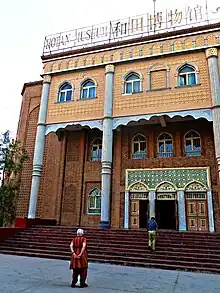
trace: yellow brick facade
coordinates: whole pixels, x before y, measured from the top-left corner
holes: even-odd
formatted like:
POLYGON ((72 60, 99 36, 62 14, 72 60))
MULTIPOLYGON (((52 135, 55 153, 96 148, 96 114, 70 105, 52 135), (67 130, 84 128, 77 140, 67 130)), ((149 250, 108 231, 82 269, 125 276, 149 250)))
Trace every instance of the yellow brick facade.
MULTIPOLYGON (((211 100, 208 73, 207 62, 205 54, 205 50, 185 53, 181 53, 174 55, 166 55, 162 58, 157 57, 131 61, 127 63, 121 62, 115 65, 115 78, 114 91, 113 116, 117 117, 129 115, 134 115, 147 114, 194 109, 211 108, 211 100), (198 68, 199 83, 196 87, 178 88, 176 82, 177 68, 187 62, 198 68), (129 71, 136 71, 142 75, 143 79, 143 91, 137 94, 127 95, 122 93, 123 78, 129 71), (152 91, 148 91, 149 86, 148 71, 150 70, 150 78, 152 85, 151 87, 152 91), (168 86, 166 80, 166 75, 169 75, 170 85, 168 86), (160 86, 162 90, 156 91, 160 86), (162 88, 167 87, 167 89, 162 88)), ((100 66, 81 70, 75 70, 70 72, 52 76, 47 117, 47 124, 76 121, 81 121, 99 119, 103 118, 104 94, 104 85, 105 81, 104 66, 100 66), (82 81, 87 78, 93 78, 97 83, 97 98, 86 100, 80 100, 80 88, 82 81), (62 103, 57 102, 59 87, 65 81, 70 82, 74 87, 73 101, 62 103)))
POLYGON ((81 71, 71 73, 53 76, 51 82, 51 86, 48 106, 47 119, 47 124, 53 123, 75 121, 88 120, 97 119, 101 119, 103 115, 104 93, 104 68, 95 68, 88 70, 81 71), (97 83, 97 97, 93 99, 87 100, 80 100, 80 84, 87 78, 93 78, 97 83), (73 86, 73 101, 62 103, 57 102, 59 87, 64 81, 70 82, 73 86))

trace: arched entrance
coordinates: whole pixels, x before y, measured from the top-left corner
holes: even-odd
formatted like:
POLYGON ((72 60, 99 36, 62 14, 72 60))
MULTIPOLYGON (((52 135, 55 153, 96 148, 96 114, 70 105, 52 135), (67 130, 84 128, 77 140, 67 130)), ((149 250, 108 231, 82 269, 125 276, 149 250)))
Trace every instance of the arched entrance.
POLYGON ((144 183, 140 182, 136 182, 129 188, 130 204, 130 227, 133 228, 145 228, 147 227, 148 215, 148 204, 149 206, 148 197, 148 188, 144 183))
POLYGON ((187 225, 187 229, 193 231, 209 231, 208 216, 207 196, 207 192, 206 185, 205 187, 202 183, 196 181, 189 183, 185 188, 186 213, 187 225))
POLYGON ((178 225, 178 216, 177 218, 178 213, 177 196, 176 188, 172 183, 166 182, 162 182, 164 183, 160 183, 156 189, 156 202, 155 206, 156 214, 156 218, 158 225, 159 229, 176 230, 178 225))

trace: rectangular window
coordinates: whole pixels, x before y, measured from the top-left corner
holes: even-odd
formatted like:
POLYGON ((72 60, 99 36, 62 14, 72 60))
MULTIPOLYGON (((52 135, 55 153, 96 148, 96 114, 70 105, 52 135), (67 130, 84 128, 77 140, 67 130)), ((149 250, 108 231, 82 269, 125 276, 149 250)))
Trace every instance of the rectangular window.
POLYGON ((126 83, 126 93, 132 93, 132 85, 129 81, 129 83, 126 83))
POLYGON ((65 92, 60 92, 60 102, 64 102, 65 100, 65 92))
POLYGON ((193 150, 196 151, 201 151, 201 150, 200 147, 201 149, 200 144, 200 139, 194 139, 193 142, 193 150))
POLYGON ((96 201, 96 206, 98 210, 99 208, 101 213, 101 196, 97 196, 96 201))
POLYGON ((188 74, 188 85, 195 85, 196 83, 196 78, 195 73, 190 73, 192 74, 188 74))
POLYGON ((133 147, 134 147, 133 153, 134 152, 135 153, 139 152, 139 143, 134 143, 133 147))
POLYGON ((83 89, 82 94, 82 99, 86 99, 87 97, 87 93, 88 89, 83 89))
POLYGON ((172 153, 173 152, 172 147, 172 142, 166 142, 166 152, 168 153, 172 153))
POLYGON ((89 199, 89 209, 94 209, 95 207, 95 196, 91 196, 89 199))
POLYGON ((146 142, 140 142, 140 151, 145 152, 146 152, 146 142))
POLYGON ((133 86, 133 92, 136 93, 140 92, 140 81, 134 81, 133 86))
POLYGON ((188 152, 192 151, 192 147, 191 140, 186 140, 186 152, 188 152))
POLYGON ((89 98, 95 98, 95 87, 91 87, 90 89, 89 87, 89 98))
POLYGON ((67 91, 66 94, 66 101, 71 101, 72 95, 72 91, 67 91))
POLYGON ((186 140, 186 156, 201 156, 201 150, 200 139, 195 139, 191 140, 186 140))
POLYGON ((180 86, 183 86, 187 84, 186 79, 186 75, 181 75, 180 78, 180 86))
POLYGON ((159 153, 164 153, 165 152, 164 143, 165 142, 159 142, 159 153))

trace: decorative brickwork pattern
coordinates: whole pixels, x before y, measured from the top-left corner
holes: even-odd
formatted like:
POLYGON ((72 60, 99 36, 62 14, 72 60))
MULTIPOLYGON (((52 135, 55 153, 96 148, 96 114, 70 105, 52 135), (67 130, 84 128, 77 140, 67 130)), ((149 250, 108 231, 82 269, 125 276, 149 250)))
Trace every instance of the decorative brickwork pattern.
POLYGON ((51 84, 49 97, 47 119, 47 124, 53 123, 73 121, 77 121, 93 119, 98 119, 102 118, 103 114, 104 92, 104 83, 105 79, 103 78, 105 74, 104 68, 97 69, 90 69, 85 72, 79 73, 75 72, 71 74, 65 74, 61 75, 53 76, 51 84), (92 99, 80 100, 80 87, 81 83, 86 77, 90 77, 94 78, 97 82, 97 98, 92 99), (66 80, 67 80, 74 85, 73 97, 73 101, 58 103, 57 100, 58 90, 61 83, 66 80))
POLYGON ((209 185, 209 182, 207 181, 208 175, 208 169, 197 169, 195 166, 195 169, 182 169, 174 168, 176 169, 148 170, 127 170, 127 176, 128 184, 126 188, 135 183, 140 181, 147 185, 151 189, 156 189, 159 184, 164 181, 170 182, 174 184, 178 188, 184 189, 189 183, 193 181, 197 181, 203 183, 206 189, 209 185))
POLYGON ((160 70, 156 71, 152 71, 150 75, 151 77, 151 90, 159 89, 163 89, 167 87, 167 71, 165 70, 160 70))
POLYGON ((31 188, 32 173, 33 159, 35 141, 37 125, 39 111, 39 107, 37 107, 31 112, 29 116, 27 128, 26 139, 24 145, 28 153, 28 159, 24 163, 22 172, 21 177, 21 184, 19 197, 17 206, 16 217, 26 217, 28 212, 29 200, 31 188))

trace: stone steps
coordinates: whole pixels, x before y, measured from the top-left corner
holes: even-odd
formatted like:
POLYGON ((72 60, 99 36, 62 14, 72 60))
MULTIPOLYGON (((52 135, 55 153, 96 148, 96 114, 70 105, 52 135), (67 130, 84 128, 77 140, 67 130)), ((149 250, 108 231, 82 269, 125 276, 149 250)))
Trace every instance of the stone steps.
MULTIPOLYGON (((185 239, 183 240, 192 239, 193 236, 197 237, 193 240, 210 240, 215 239, 215 241, 220 243, 220 237, 219 237, 214 234, 213 236, 212 234, 207 236, 192 234, 184 234, 180 232, 179 231, 180 235, 171 233, 167 234, 159 232, 158 231, 157 236, 163 239, 185 239)), ((108 235, 108 233, 104 231, 102 232, 100 231, 95 233, 92 231, 87 231, 86 235, 92 237, 96 237, 101 233, 102 237, 105 238, 105 237, 110 238, 117 236, 118 238, 133 237, 138 238, 136 239, 142 238, 148 235, 149 234, 145 231, 144 231, 140 233, 136 233, 132 234, 131 232, 129 233, 123 233, 117 234, 119 233, 111 233, 110 231, 108 235)), ((43 230, 35 231, 29 229, 26 231, 20 232, 19 236, 33 235, 38 236, 36 235, 47 236, 49 231, 50 235, 56 234, 55 235, 59 232, 59 236, 63 236, 71 238, 76 234, 73 231, 71 232, 63 230, 52 230, 47 231, 43 230)))
MULTIPOLYGON (((184 253, 194 256, 192 255, 199 254, 209 255, 212 257, 218 258, 220 255, 220 251, 219 249, 209 248, 204 253, 204 249, 195 249, 194 247, 193 251, 187 247, 181 246, 183 245, 178 245, 178 247, 168 246, 163 246, 158 244, 157 247, 157 251, 165 252, 169 251, 169 253, 175 254, 176 252, 179 256, 180 251, 182 255, 184 253)), ((48 246, 57 248, 58 249, 69 249, 69 247, 70 241, 65 241, 65 242, 61 240, 56 242, 52 241, 50 241, 44 242, 43 240, 37 242, 30 239, 25 241, 22 239, 9 239, 5 241, 9 246, 13 246, 14 245, 20 247, 18 246, 24 247, 27 245, 42 247, 48 247, 48 246)), ((103 242, 104 243, 98 242, 92 242, 89 239, 88 244, 89 249, 109 249, 109 247, 115 251, 116 249, 129 251, 133 252, 135 250, 133 249, 140 251, 140 252, 144 252, 148 249, 147 244, 147 242, 143 243, 141 246, 138 242, 136 245, 132 245, 126 244, 121 243, 119 248, 118 244, 113 243, 109 243, 103 242)))
MULTIPOLYGON (((178 265, 182 265, 186 263, 187 260, 187 266, 194 264, 197 268, 201 267, 212 266, 212 267, 220 270, 220 263, 217 262, 213 263, 209 263, 207 259, 205 263, 204 260, 198 260, 196 261, 189 257, 184 260, 181 259, 176 257, 175 260, 175 264, 178 265)), ((49 255, 59 255, 66 258, 68 261, 70 258, 70 252, 68 251, 60 251, 49 249, 25 248, 25 252, 49 255)), ((127 261, 131 262, 134 258, 132 255, 122 255, 120 252, 116 253, 115 251, 113 256, 111 251, 110 253, 109 253, 105 251, 105 259, 109 261, 117 259, 123 261, 127 261)), ((153 253, 147 255, 150 256, 149 261, 156 263, 161 263, 161 259, 160 256, 153 253)), ((148 261, 148 260, 145 255, 141 256, 142 255, 136 255, 135 258, 135 261, 147 265, 148 261)), ((98 259, 103 257, 102 253, 97 253, 91 252, 89 255, 89 259, 98 259)), ((167 254, 167 258, 162 259, 167 263, 165 264, 171 264, 173 263, 173 259, 169 259, 172 258, 168 255, 167 254)), ((16 247, 15 253, 16 252, 24 252, 24 248, 20 247, 16 247)), ((1 251, 10 251, 11 248, 7 247, 1 246, 1 251)))
MULTIPOLYGON (((158 250, 156 254, 152 254, 148 249, 143 250, 137 249, 136 251, 132 250, 117 249, 117 253, 114 248, 102 248, 98 250, 100 255, 110 255, 127 256, 137 258, 142 256, 145 260, 158 259, 163 258, 167 260, 180 260, 190 262, 204 262, 215 261, 220 259, 220 255, 212 254, 197 254, 193 253, 181 252, 181 256, 178 252, 169 252, 169 254, 164 255, 164 251, 158 250)), ((59 246, 50 246, 49 248, 47 244, 42 245, 29 243, 24 244, 16 245, 16 251, 23 250, 28 251, 28 250, 32 251, 43 250, 41 251, 47 250, 51 252, 51 254, 58 251, 65 255, 69 255, 69 247, 59 246)), ((89 255, 93 254, 97 254, 97 247, 91 247, 88 249, 89 255)), ((11 249, 11 247, 5 246, 0 244, 0 250, 6 250, 11 249)))
MULTIPOLYGON (((148 240, 147 236, 145 239, 147 240, 138 241, 140 240, 133 240, 131 244, 129 244, 129 241, 125 240, 115 239, 117 240, 111 239, 103 239, 103 237, 97 241, 97 238, 90 238, 88 235, 88 244, 91 245, 97 245, 98 242, 101 245, 106 245, 106 241, 109 245, 118 245, 129 248, 130 247, 136 248, 137 246, 140 247, 147 247, 148 240)), ((43 242, 47 242, 49 246, 50 245, 54 244, 53 243, 69 245, 71 241, 71 238, 67 238, 56 236, 50 236, 49 238, 45 236, 34 236, 34 238, 31 234, 28 238, 28 236, 24 237, 16 237, 16 235, 13 239, 13 243, 14 241, 21 242, 19 241, 28 242, 30 241, 33 242, 35 241, 40 243, 43 242)), ((162 247, 164 248, 172 246, 172 247, 179 248, 185 247, 188 249, 199 249, 201 246, 201 241, 197 242, 193 240, 185 242, 186 241, 172 240, 165 240, 158 237, 157 244, 158 247, 162 247)), ((220 244, 213 242, 209 241, 211 242, 202 242, 202 245, 203 249, 209 250, 213 250, 213 249, 220 252, 220 244)), ((10 240, 7 241, 10 243, 10 240)))
MULTIPOLYGON (((151 252, 148 248, 148 234, 146 230, 120 230, 112 229, 108 231, 94 228, 84 227, 86 233, 88 244, 89 261, 94 262, 101 262, 132 266, 151 267, 158 268, 220 273, 220 234, 212 233, 179 232, 161 231, 158 232, 156 252, 151 252)), ((0 244, 0 253, 38 257, 61 259, 66 260, 70 260, 70 250, 69 246, 71 239, 74 237, 77 227, 41 227, 30 228, 20 232, 0 244)))

